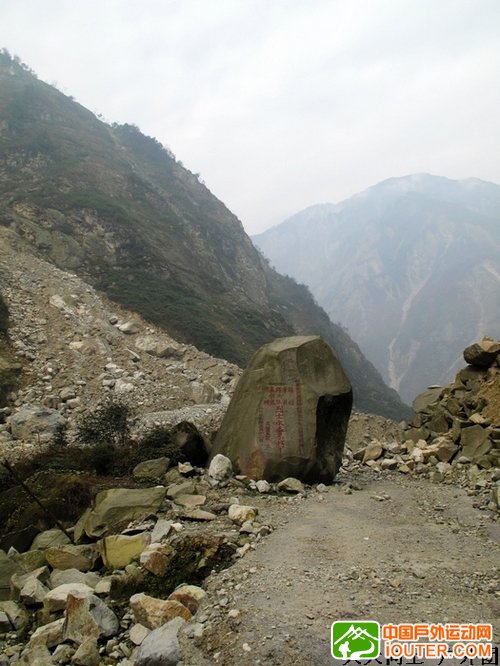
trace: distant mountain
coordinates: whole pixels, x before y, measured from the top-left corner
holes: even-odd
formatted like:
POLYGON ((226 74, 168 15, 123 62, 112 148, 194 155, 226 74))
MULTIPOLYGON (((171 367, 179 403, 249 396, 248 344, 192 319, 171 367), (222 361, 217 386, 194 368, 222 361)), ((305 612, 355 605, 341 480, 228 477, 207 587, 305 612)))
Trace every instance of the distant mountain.
POLYGON ((277 269, 305 283, 333 320, 342 323, 388 382, 407 402, 431 383, 447 383, 461 366, 461 349, 486 334, 497 338, 500 334, 500 185, 471 178, 460 182, 423 173, 384 181, 336 205, 324 204, 311 207, 252 239, 277 269))
POLYGON ((98 120, 92 113, 52 87, 38 80, 30 70, 5 52, 0 52, 0 225, 9 236, 9 242, 82 277, 116 301, 166 329, 173 336, 212 354, 243 365, 259 346, 277 337, 295 334, 320 334, 335 348, 353 384, 357 407, 399 419, 409 412, 341 327, 334 326, 306 289, 271 269, 254 247, 238 219, 189 171, 155 139, 145 136, 133 125, 108 125, 98 120))

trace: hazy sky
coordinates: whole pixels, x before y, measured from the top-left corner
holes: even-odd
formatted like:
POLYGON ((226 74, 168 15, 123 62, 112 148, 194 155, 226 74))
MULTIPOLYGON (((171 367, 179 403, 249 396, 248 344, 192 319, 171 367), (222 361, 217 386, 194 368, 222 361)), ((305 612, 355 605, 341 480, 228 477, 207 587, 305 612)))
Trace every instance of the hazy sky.
POLYGON ((249 233, 255 233, 314 203, 338 201, 385 178, 423 171, 455 178, 473 176, 500 183, 500 0, 83 0, 0 0, 0 44, 35 70, 40 78, 53 84, 110 122, 131 122, 169 147, 189 169, 200 173, 210 190, 238 215, 249 233))

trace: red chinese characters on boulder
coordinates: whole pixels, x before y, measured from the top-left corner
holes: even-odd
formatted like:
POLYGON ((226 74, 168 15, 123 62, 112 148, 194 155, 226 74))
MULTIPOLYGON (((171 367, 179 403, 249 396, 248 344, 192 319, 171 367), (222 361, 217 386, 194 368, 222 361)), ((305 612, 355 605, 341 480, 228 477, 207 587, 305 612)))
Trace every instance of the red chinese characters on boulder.
POLYGON ((264 394, 258 411, 258 441, 260 446, 268 450, 277 447, 282 454, 286 448, 297 446, 300 452, 304 453, 304 435, 302 395, 300 381, 295 381, 293 385, 260 385, 259 390, 264 394))

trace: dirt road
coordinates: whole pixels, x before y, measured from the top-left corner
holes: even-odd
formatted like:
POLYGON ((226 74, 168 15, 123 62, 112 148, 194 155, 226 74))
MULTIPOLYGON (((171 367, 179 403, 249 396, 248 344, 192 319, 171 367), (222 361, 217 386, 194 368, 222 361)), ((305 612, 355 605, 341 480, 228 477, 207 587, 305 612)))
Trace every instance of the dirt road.
POLYGON ((207 582, 211 603, 201 612, 207 626, 202 639, 190 639, 185 664, 255 665, 331 666, 329 635, 331 622, 343 619, 371 619, 383 623, 425 622, 440 623, 493 623, 497 642, 500 635, 499 525, 473 506, 473 499, 463 489, 406 477, 396 473, 375 474, 368 470, 352 475, 342 475, 342 483, 336 484, 323 493, 312 492, 306 499, 283 500, 258 498, 262 519, 275 526, 275 531, 227 571, 212 576, 207 582), (349 482, 356 488, 349 493, 349 482))

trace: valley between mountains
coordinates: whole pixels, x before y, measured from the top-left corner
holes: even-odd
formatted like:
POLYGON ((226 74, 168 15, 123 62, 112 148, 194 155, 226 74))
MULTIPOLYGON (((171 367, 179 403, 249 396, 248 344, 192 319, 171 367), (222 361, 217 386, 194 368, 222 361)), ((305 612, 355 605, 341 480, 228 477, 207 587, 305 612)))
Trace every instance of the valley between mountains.
MULTIPOLYGON (((492 622, 497 640, 500 632, 499 532, 495 469, 464 463, 452 465, 419 458, 404 455, 408 463, 394 463, 410 433, 401 423, 355 411, 349 425, 343 466, 333 486, 304 487, 300 493, 261 492, 233 478, 211 489, 205 473, 194 477, 193 491, 208 496, 207 506, 250 505, 258 511, 255 530, 267 525, 264 538, 242 532, 240 526, 229 527, 223 513, 195 530, 204 534, 223 533, 239 540, 239 552, 228 568, 211 572, 202 584, 206 594, 196 614, 177 634, 179 661, 182 666, 224 665, 321 666, 330 664, 329 626, 336 619, 375 619, 380 622, 492 622)), ((170 426, 188 419, 209 439, 218 428, 241 371, 239 367, 178 342, 139 317, 107 300, 81 279, 27 253, 19 252, 16 266, 10 266, 6 242, 0 251, 0 267, 10 314, 9 337, 16 358, 23 360, 25 380, 11 397, 12 412, 33 403, 56 405, 73 428, 79 417, 95 407, 105 394, 119 396, 137 406, 134 432, 139 433, 155 423, 170 426)), ((96 663, 133 665, 138 648, 131 640, 134 624, 129 610, 105 594, 101 598, 123 618, 119 634, 100 643, 96 663)), ((24 630, 4 632, 0 663, 53 663, 54 651, 35 645, 31 621, 24 630)), ((7 424, 0 425, 0 454, 13 462, 37 455, 47 443, 14 438, 7 424)), ((476 389, 488 397, 483 421, 493 423, 499 402, 498 369, 490 369, 476 389)), ((57 653, 75 663, 76 646, 61 642, 57 653)), ((178 508, 169 514, 189 535, 193 529, 178 508)), ((136 479, 112 480, 131 488, 145 485, 136 479)), ((431 413, 418 417, 421 425, 432 417, 431 413)))

